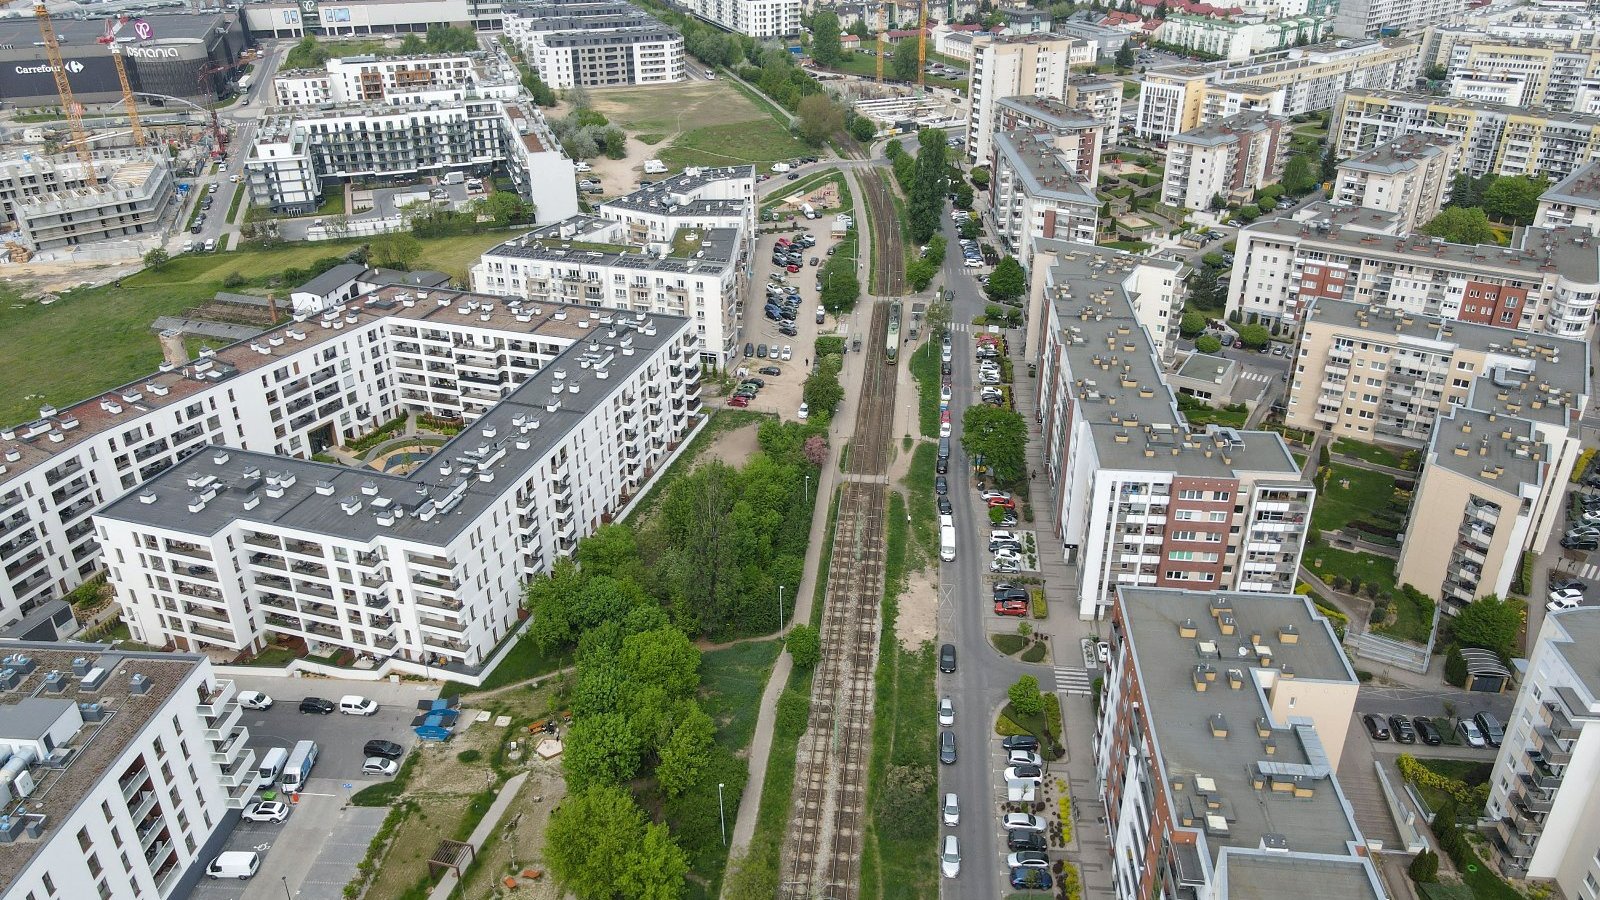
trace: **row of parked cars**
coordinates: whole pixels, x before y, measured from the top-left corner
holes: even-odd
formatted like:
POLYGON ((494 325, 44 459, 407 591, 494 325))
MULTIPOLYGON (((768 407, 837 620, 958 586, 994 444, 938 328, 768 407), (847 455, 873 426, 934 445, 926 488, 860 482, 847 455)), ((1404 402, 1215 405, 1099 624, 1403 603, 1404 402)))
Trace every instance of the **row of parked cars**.
POLYGON ((1580 502, 1580 508, 1560 541, 1562 548, 1589 551, 1600 550, 1600 496, 1591 495, 1583 498, 1580 502))
MULTIPOLYGON (((1368 713, 1361 716, 1364 726, 1374 741, 1388 741, 1392 739, 1397 743, 1414 744, 1420 741, 1427 746, 1437 746, 1443 743, 1443 735, 1433 720, 1425 716, 1384 715, 1368 713)), ((1500 747, 1504 734, 1504 727, 1492 713, 1486 711, 1457 720, 1456 728, 1467 745, 1474 748, 1500 747)))
MULTIPOLYGON (((1046 834, 1048 823, 1043 817, 1027 813, 1004 813, 999 824, 1006 835, 1011 886, 1016 889, 1049 890, 1054 886, 1050 873, 1046 834)), ((1015 735, 1003 738, 1002 749, 1006 756, 1005 774, 1008 784, 1020 782, 1036 785, 1042 780, 1043 766, 1037 739, 1030 735, 1015 735)), ((946 834, 943 840, 940 855, 941 874, 946 878, 958 878, 961 867, 959 840, 955 834, 946 834)), ((946 791, 941 804, 941 822, 946 827, 956 827, 960 822, 960 803, 957 793, 946 791)), ((951 732, 944 730, 941 734, 941 762, 954 763, 954 738, 951 732), (946 735, 950 750, 949 759, 945 758, 946 735)), ((940 724, 944 726, 954 725, 954 710, 947 696, 940 701, 940 724)))

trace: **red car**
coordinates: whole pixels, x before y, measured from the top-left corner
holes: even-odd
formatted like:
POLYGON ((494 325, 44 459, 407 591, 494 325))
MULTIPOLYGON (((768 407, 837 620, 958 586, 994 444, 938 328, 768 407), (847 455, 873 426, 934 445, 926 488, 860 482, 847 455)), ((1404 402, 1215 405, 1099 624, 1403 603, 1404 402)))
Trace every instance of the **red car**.
POLYGON ((785 247, 789 246, 791 242, 789 239, 780 237, 776 242, 776 246, 781 247, 785 247))
POLYGON ((942 409, 941 414, 941 423, 951 423, 951 415, 949 410, 947 407, 942 409))
POLYGON ((790 265, 786 267, 786 271, 791 274, 797 273, 801 271, 801 267, 798 265, 790 265))
POLYGON ((1028 602, 1024 600, 1004 600, 995 603, 994 611, 998 615, 1005 616, 1024 617, 1028 616, 1028 602))
POLYGON ((738 408, 743 408, 749 406, 749 399, 746 397, 740 396, 736 396, 729 399, 727 406, 738 408))
POLYGON ((1003 507, 1010 510, 1016 510, 1016 504, 1013 499, 1006 497, 993 497, 988 502, 988 506, 992 508, 995 507, 1003 507))

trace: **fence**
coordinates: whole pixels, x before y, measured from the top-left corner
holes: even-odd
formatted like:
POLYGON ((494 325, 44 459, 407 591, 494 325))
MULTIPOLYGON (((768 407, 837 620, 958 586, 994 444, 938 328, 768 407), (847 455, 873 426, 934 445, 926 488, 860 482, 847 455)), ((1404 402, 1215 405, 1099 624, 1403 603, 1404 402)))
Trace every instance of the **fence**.
POLYGON ((307 229, 305 240, 312 242, 343 239, 352 237, 367 236, 406 230, 408 226, 403 216, 395 216, 357 219, 348 220, 336 226, 312 226, 307 229))

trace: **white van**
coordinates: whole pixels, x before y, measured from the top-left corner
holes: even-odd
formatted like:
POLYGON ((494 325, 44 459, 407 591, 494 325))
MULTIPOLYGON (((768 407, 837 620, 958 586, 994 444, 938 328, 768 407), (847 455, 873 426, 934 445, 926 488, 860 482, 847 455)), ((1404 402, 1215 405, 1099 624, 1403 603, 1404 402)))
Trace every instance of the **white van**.
POLYGON ((227 877, 248 880, 259 870, 260 854, 252 851, 230 851, 222 853, 207 866, 206 875, 213 879, 227 877))
POLYGON ((780 162, 772 164, 771 171, 775 173, 785 173, 791 170, 791 166, 787 163, 780 162))
POLYGON ((289 756, 289 751, 282 747, 269 749, 257 766, 256 787, 260 789, 270 788, 281 776, 289 756))
POLYGON ((208 239, 205 241, 204 248, 205 252, 212 252, 216 250, 216 239, 208 239))
POLYGON ((296 744, 285 765, 280 788, 287 793, 296 793, 302 790, 319 755, 319 747, 314 741, 304 740, 296 744))
POLYGON ((943 524, 941 528, 941 541, 940 558, 945 561, 954 561, 956 557, 955 531, 952 524, 943 524))
POLYGON ((811 220, 817 219, 818 215, 814 208, 811 204, 803 204, 803 212, 806 219, 811 220))
POLYGON ((339 702, 339 709, 342 714, 346 714, 366 716, 374 715, 379 709, 378 704, 374 701, 359 695, 344 695, 339 702))
POLYGON ((662 174, 667 172, 667 166, 661 161, 652 159, 645 162, 642 170, 647 174, 662 174))

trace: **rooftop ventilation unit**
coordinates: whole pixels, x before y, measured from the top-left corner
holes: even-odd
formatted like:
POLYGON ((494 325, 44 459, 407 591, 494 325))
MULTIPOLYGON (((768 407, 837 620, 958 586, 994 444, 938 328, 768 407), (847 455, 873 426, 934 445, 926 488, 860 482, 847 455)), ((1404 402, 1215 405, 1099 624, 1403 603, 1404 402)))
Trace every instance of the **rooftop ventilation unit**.
POLYGON ((136 673, 130 678, 129 689, 130 694, 140 696, 148 694, 152 686, 151 680, 145 675, 141 673, 136 673))

